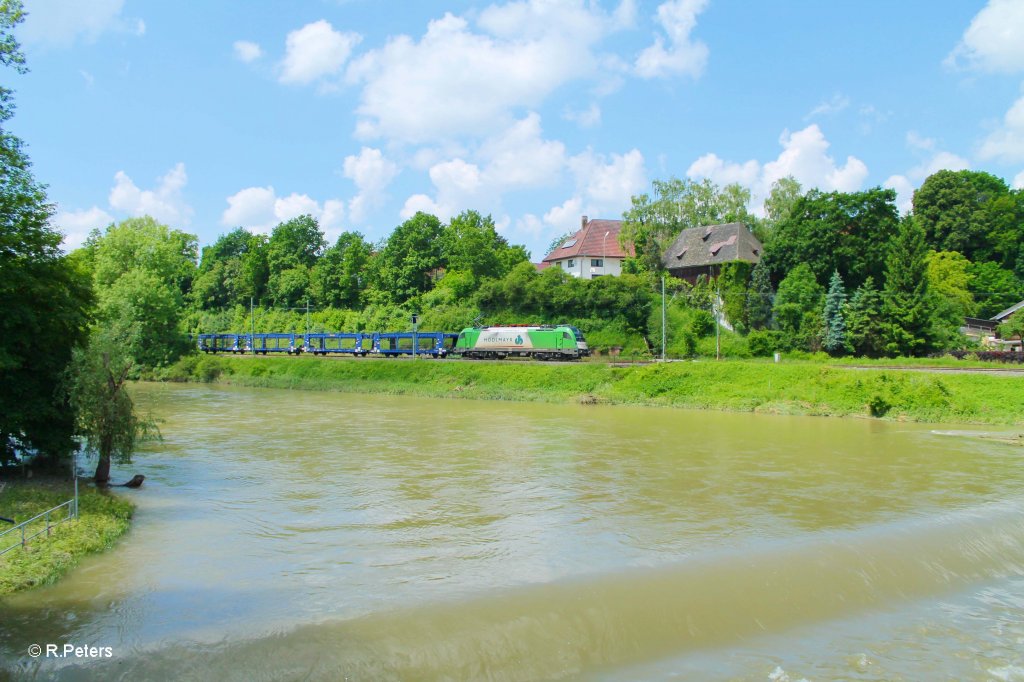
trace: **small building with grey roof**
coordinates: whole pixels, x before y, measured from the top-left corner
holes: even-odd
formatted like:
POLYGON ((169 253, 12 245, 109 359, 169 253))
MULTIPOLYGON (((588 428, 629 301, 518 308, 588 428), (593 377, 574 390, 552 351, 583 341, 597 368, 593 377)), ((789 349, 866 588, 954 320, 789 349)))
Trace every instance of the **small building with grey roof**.
POLYGON ((733 223, 711 225, 685 229, 663 254, 662 263, 672 276, 693 282, 701 275, 711 278, 718 275, 722 264, 737 261, 742 261, 754 264, 759 262, 763 252, 763 245, 743 223, 733 223))

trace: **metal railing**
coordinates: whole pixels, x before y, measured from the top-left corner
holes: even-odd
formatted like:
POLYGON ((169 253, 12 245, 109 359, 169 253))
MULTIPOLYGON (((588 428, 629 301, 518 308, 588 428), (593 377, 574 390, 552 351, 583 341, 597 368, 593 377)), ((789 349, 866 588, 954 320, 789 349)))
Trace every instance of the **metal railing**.
POLYGON ((52 530, 65 521, 76 518, 78 514, 76 499, 70 499, 62 503, 8 529, 0 533, 0 556, 20 546, 24 548, 28 541, 44 533, 49 536, 52 530), (43 527, 30 533, 29 525, 41 521, 45 521, 43 527), (12 536, 18 539, 12 544, 3 548, 4 538, 12 536), (60 518, 57 511, 66 508, 64 515, 60 518))

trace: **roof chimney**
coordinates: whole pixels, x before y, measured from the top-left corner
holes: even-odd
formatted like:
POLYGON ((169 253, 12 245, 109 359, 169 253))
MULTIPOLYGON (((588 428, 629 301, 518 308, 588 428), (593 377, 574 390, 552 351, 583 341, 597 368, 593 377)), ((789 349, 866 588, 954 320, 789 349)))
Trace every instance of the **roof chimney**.
POLYGON ((587 225, 588 221, 588 216, 584 215, 583 215, 581 219, 581 229, 585 229, 587 225))

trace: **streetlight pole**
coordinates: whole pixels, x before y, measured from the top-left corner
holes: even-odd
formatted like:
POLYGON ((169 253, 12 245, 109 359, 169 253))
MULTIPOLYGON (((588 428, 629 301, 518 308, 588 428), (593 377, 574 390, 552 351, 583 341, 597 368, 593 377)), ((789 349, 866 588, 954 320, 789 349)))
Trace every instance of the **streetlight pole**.
POLYGON ((666 362, 666 309, 665 286, 665 277, 663 274, 662 279, 662 354, 662 362, 666 362))

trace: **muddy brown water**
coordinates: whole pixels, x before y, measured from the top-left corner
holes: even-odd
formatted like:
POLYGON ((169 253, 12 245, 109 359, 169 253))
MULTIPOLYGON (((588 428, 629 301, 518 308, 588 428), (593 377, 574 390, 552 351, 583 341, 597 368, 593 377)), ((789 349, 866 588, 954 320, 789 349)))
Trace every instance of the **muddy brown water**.
POLYGON ((180 385, 136 386, 137 402, 163 420, 164 443, 146 446, 119 475, 146 474, 145 487, 127 494, 139 505, 132 531, 113 551, 88 559, 60 583, 0 601, 0 678, 86 680, 561 680, 1024 680, 1024 450, 967 428, 849 420, 616 407, 503 403, 180 385), (31 644, 110 647, 110 656, 30 657, 31 644))

